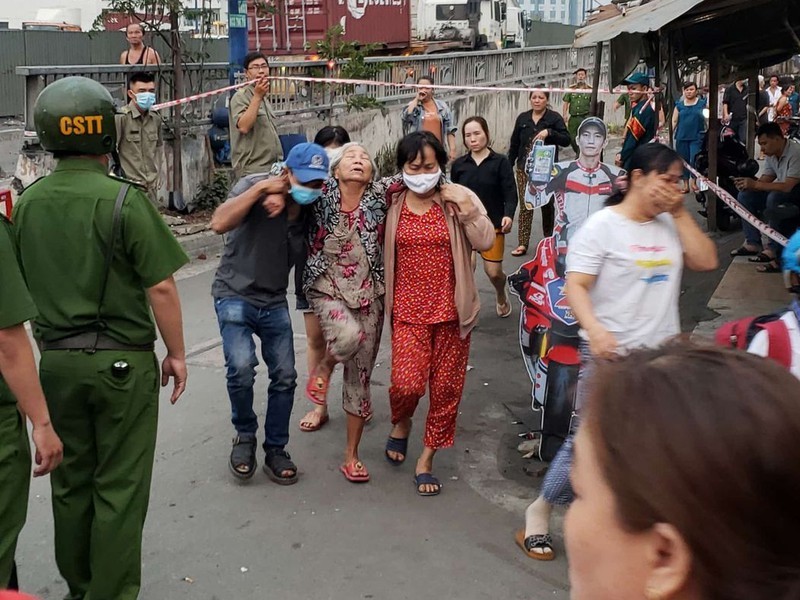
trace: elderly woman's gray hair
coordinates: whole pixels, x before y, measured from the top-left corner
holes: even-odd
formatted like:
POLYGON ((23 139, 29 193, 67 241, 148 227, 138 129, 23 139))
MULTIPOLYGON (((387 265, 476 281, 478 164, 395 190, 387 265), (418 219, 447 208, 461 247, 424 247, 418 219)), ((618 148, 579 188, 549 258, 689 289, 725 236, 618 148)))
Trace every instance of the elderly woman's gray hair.
POLYGON ((369 160, 372 170, 372 179, 375 180, 378 176, 378 171, 376 163, 369 152, 364 145, 358 142, 349 142, 335 150, 335 152, 330 161, 330 172, 331 176, 334 176, 335 171, 341 162, 344 155, 350 148, 360 148, 369 156, 369 160))

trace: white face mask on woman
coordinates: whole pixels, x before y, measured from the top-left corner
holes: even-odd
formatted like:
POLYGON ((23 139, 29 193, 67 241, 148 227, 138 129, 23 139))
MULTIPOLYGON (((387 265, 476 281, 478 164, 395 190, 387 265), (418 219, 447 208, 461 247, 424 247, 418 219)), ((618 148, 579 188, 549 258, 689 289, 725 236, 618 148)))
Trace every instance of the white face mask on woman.
POLYGON ((437 169, 435 173, 409 174, 403 171, 403 180, 406 186, 412 191, 417 194, 426 194, 435 188, 439 181, 441 176, 441 170, 437 169))

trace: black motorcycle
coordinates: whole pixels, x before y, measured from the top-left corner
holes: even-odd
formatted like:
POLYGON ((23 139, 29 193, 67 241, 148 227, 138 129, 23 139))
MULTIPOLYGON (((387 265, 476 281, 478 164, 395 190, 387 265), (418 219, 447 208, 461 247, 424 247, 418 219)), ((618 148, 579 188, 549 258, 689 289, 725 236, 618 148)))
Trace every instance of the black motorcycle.
MULTIPOLYGON (((722 126, 719 135, 717 150, 717 168, 718 182, 721 187, 735 198, 738 193, 733 180, 736 177, 755 177, 759 169, 758 163, 749 157, 745 144, 737 135, 733 129, 727 126, 722 126)), ((716 227, 722 231, 729 231, 732 227, 732 221, 736 216, 732 209, 720 199, 715 197, 716 203, 716 227)), ((706 132, 701 150, 696 156, 693 162, 694 168, 707 178, 709 165, 708 154, 708 132, 706 132)), ((708 220, 707 204, 709 196, 714 194, 706 190, 695 193, 696 200, 705 208, 698 212, 708 220)))

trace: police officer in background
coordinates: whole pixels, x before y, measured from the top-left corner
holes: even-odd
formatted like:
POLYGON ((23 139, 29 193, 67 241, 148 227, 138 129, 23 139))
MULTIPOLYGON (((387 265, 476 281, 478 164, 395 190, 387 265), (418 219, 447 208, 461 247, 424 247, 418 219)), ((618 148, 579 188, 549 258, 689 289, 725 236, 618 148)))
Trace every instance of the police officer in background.
POLYGON ((54 172, 26 188, 14 211, 15 234, 21 266, 38 311, 33 332, 41 348, 40 377, 54 424, 64 443, 64 462, 51 476, 56 562, 69 587, 69 600, 134 600, 140 590, 142 530, 147 510, 155 447, 158 411, 159 371, 154 351, 155 330, 150 308, 167 349, 160 378, 162 387, 173 377, 172 404, 180 398, 187 381, 180 301, 172 274, 189 260, 145 194, 131 183, 107 176, 109 154, 116 144, 113 98, 101 84, 82 77, 66 77, 44 88, 34 107, 35 128, 42 145, 59 160, 54 172))
POLYGON ((125 177, 130 179, 144 186, 151 201, 158 206, 159 172, 157 162, 158 150, 162 143, 161 127, 162 123, 160 115, 150 110, 156 101, 156 85, 153 73, 135 72, 129 78, 127 95, 130 101, 116 117, 117 139, 117 148, 125 177))
POLYGON ((31 458, 25 416, 30 420, 33 426, 33 438, 36 449, 36 465, 34 476, 46 475, 61 463, 63 449, 62 444, 53 427, 37 373, 34 357, 24 323, 36 315, 36 309, 25 285, 14 250, 13 233, 10 222, 0 213, 0 589, 16 588, 13 563, 17 539, 26 519, 30 478, 31 458))
MULTIPOLYGON (((567 125, 571 140, 571 146, 577 157, 579 150, 577 142, 579 125, 589 116, 591 101, 591 94, 586 92, 582 93, 567 92, 563 98, 563 106, 562 115, 567 125)), ((576 77, 576 82, 570 85, 570 90, 591 90, 591 87, 586 83, 587 71, 583 68, 579 68, 573 73, 576 77)))

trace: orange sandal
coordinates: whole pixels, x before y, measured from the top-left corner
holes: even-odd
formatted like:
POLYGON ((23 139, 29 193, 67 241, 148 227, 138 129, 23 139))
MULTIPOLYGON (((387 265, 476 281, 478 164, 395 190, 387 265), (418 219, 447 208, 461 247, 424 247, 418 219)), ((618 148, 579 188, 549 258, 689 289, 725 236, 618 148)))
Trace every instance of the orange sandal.
POLYGON ((340 470, 348 481, 355 483, 365 483, 370 480, 370 476, 364 464, 360 461, 356 461, 351 463, 341 465, 340 470))
POLYGON ((306 395, 309 400, 318 405, 326 405, 327 401, 327 395, 330 382, 330 378, 325 378, 317 374, 317 368, 310 375, 306 388, 306 395))

